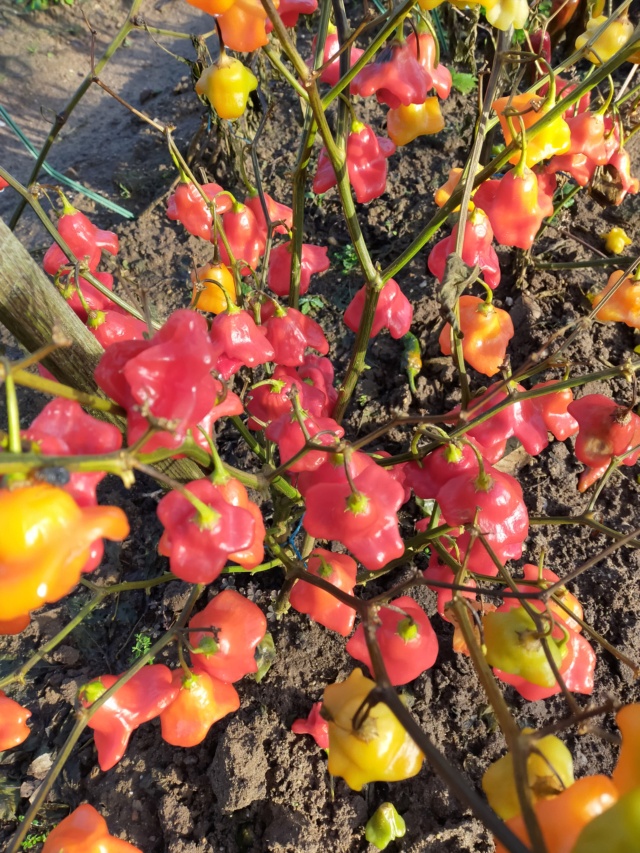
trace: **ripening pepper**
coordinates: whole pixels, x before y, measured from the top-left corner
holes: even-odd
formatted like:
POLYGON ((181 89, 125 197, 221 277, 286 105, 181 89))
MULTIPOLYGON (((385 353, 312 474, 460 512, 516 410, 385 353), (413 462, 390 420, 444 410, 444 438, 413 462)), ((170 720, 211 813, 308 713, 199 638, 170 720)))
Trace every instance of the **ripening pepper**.
POLYGON ((628 449, 634 436, 636 425, 632 411, 627 407, 622 407, 610 398, 600 394, 588 394, 570 404, 568 410, 580 425, 575 446, 575 454, 579 461, 592 468, 598 468, 609 464, 613 456, 618 456, 628 449))
POLYGON ((625 247, 632 244, 632 240, 621 227, 614 226, 607 232, 600 235, 605 240, 605 249, 609 254, 617 255, 623 252, 625 247))
MULTIPOLYGON (((573 853, 576 842, 583 828, 599 815, 612 807, 618 799, 618 794, 611 780, 603 775, 594 775, 581 778, 568 787, 556 797, 546 800, 540 800, 533 806, 542 832, 548 853, 573 853)), ((519 839, 530 845, 529 837, 521 814, 507 820, 507 825, 519 839)), ((507 853, 506 847, 496 840, 496 853, 507 853)))
POLYGON ((264 328, 257 325, 249 313, 233 306, 229 306, 228 310, 217 315, 211 325, 210 335, 215 355, 215 368, 226 380, 243 366, 252 368, 272 360, 274 356, 274 348, 268 340, 264 328))
POLYGON ((164 529, 158 545, 158 550, 161 555, 169 557, 170 570, 180 578, 190 583, 211 583, 220 574, 231 554, 250 547, 253 542, 255 531, 255 520, 248 510, 227 502, 217 487, 206 478, 186 483, 185 489, 197 499, 201 508, 197 509, 181 492, 171 491, 158 502, 157 515, 164 529))
POLYGON ((219 493, 228 504, 247 510, 254 520, 254 530, 253 539, 249 546, 239 551, 233 552, 228 555, 228 560, 248 570, 252 570, 264 560, 264 542, 266 533, 261 510, 254 502, 250 500, 246 489, 240 481, 228 475, 223 470, 214 472, 213 481, 219 493))
POLYGON ((422 367, 422 355, 418 338, 408 330, 402 337, 403 345, 402 362, 402 366, 407 376, 411 392, 415 395, 417 392, 415 381, 416 377, 420 374, 422 367))
POLYGON ((604 165, 610 158, 611 154, 605 143, 605 120, 602 114, 585 111, 566 119, 571 131, 571 142, 567 154, 583 154, 591 161, 597 165, 604 165))
MULTIPOLYGON (((351 633, 355 619, 355 610, 347 604, 340 601, 328 592, 302 580, 296 580, 289 597, 290 605, 299 612, 309 615, 312 620, 346 637, 351 633)), ((321 578, 346 593, 352 593, 356 582, 357 565, 353 559, 347 555, 331 552, 322 548, 316 548, 309 557, 306 569, 312 574, 321 578)))
POLYGON ((258 606, 236 591, 225 589, 213 597, 203 610, 193 616, 189 623, 190 630, 189 637, 191 659, 195 672, 206 672, 214 678, 227 683, 236 682, 248 674, 257 672, 255 649, 263 639, 267 628, 266 618, 258 606))
POLYGON ((223 52, 218 61, 213 65, 205 69, 195 85, 195 89, 198 94, 206 96, 215 111, 222 119, 235 120, 244 114, 250 93, 256 89, 258 84, 257 78, 239 59, 230 57, 223 52))
MULTIPOLYGON (((595 65, 600 65, 606 62, 628 42, 635 28, 625 13, 611 23, 593 43, 585 57, 595 65)), ((609 18, 605 15, 600 15, 588 20, 586 27, 586 31, 575 40, 576 51, 583 47, 592 37, 595 33, 609 18)))
MULTIPOLYGON (((526 785, 530 790, 533 803, 555 797, 574 782, 572 755, 563 742, 553 734, 534 740, 534 748, 527 757, 527 774, 526 785)), ((509 752, 488 767, 482 778, 482 788, 493 810, 505 821, 519 814, 521 810, 516 788, 514 773, 513 755, 509 752)), ((534 731, 525 727, 522 734, 529 734, 534 731)))
POLYGON ((229 299, 234 306, 238 304, 237 290, 233 276, 225 264, 212 262, 198 268, 195 274, 191 273, 191 280, 194 286, 192 299, 194 306, 197 310, 218 314, 226 310, 229 299))
MULTIPOLYGON (((458 166, 449 170, 447 180, 442 186, 438 188, 434 194, 434 200, 437 206, 441 207, 445 205, 455 190, 458 186, 464 170, 458 166)), ((481 169, 479 164, 476 168, 476 175, 481 169)), ((471 193, 471 199, 476 194, 474 189, 471 193)), ((459 206, 453 212, 459 211, 459 206)), ((469 208, 472 209, 471 203, 469 208)))
MULTIPOLYGON (((208 241, 212 240, 212 227, 213 219, 211 210, 198 187, 191 181, 183 180, 168 199, 167 204, 167 217, 173 221, 179 221, 189 233, 208 241)), ((233 198, 218 183, 208 183, 200 186, 209 201, 215 201, 216 214, 221 215, 230 209, 233 203, 233 198)))
POLYGON ((609 853, 640 853, 640 787, 625 794, 610 808, 590 821, 581 832, 571 853, 600 853, 605 850, 609 853))
MULTIPOLYGON (((387 177, 387 160, 395 151, 395 145, 391 140, 376 136, 370 126, 354 120, 347 142, 346 162, 349 179, 358 203, 366 203, 380 196, 385 192, 387 177)), ((338 183, 336 176, 325 149, 322 150, 319 156, 317 171, 313 181, 313 191, 319 194, 327 191, 338 183)))
MULTIPOLYGON (((235 201, 232 208, 225 213, 222 218, 222 226, 233 255, 236 261, 244 263, 239 263, 239 271, 241 275, 248 275, 251 269, 256 269, 264 251, 265 243, 261 227, 253 213, 250 207, 235 201)), ((221 261, 226 265, 230 265, 229 255, 223 242, 219 239, 218 246, 221 261)))
POLYGON ((174 746, 187 747, 196 746, 204 740, 213 724, 239 708, 240 700, 234 686, 212 677, 207 672, 193 673, 187 676, 181 668, 173 672, 173 679, 178 688, 177 696, 160 714, 161 733, 163 740, 174 746))
MULTIPOLYGON (((105 702, 101 705, 88 721, 88 726, 93 729, 100 768, 105 772, 117 764, 124 755, 132 733, 136 728, 160 715, 177 697, 181 685, 174 682, 171 670, 163 664, 154 664, 141 668, 105 702)), ((103 675, 81 687, 78 700, 84 708, 88 708, 119 680, 119 675, 103 675)))
MULTIPOLYGON (((412 681, 434 664, 438 653, 438 641, 427 614, 410 596, 402 596, 389 602, 389 606, 381 606, 377 613, 376 638, 384 664, 391 682, 395 686, 406 684, 412 681)), ((359 625, 354 634, 346 644, 346 651, 357 660, 364 663, 372 673, 372 665, 365 637, 363 625, 359 625)))
POLYGON ((487 181, 479 187, 474 198, 474 203, 485 211, 490 220, 493 233, 499 244, 526 249, 531 249, 544 217, 552 215, 554 210, 552 200, 545 194, 539 192, 537 175, 522 161, 497 181, 487 181))
MULTIPOLYGON (((387 328, 394 339, 400 339, 409 331, 413 317, 413 307, 394 279, 389 279, 379 294, 369 338, 375 337, 382 329, 387 328)), ((344 318, 345 325, 352 331, 357 333, 365 306, 367 289, 364 285, 355 295, 345 311, 344 318)))
MULTIPOLYGON (((511 144, 512 136, 504 113, 508 106, 514 116, 512 120, 516 133, 520 133, 520 119, 524 124, 525 129, 529 129, 555 106, 555 99, 551 97, 543 101, 537 94, 518 94, 512 97, 504 97, 494 101, 493 107, 499 118, 506 145, 511 144)), ((571 131, 565 120, 559 116, 541 130, 527 139, 525 162, 527 166, 531 167, 542 160, 547 159, 556 154, 563 154, 568 151, 571 143, 571 131)), ((516 165, 521 158, 521 152, 515 152, 510 161, 516 165)))
POLYGON ((227 11, 233 4, 236 0, 186 0, 189 4, 211 15, 220 15, 227 11))
POLYGON ((419 104, 401 105, 396 108, 390 109, 387 115, 387 131, 390 138, 396 146, 400 147, 408 144, 419 136, 424 136, 438 133, 444 128, 445 124, 437 97, 433 96, 427 98, 424 102, 419 104))
POLYGON ((361 708, 363 702, 376 685, 374 681, 365 678, 360 670, 354 670, 345 681, 328 686, 324 691, 322 713, 329 721, 329 773, 342 777, 353 790, 360 791, 366 783, 376 781, 391 782, 411 778, 420 771, 424 758, 422 753, 386 704, 380 702, 371 708, 355 728, 354 717, 361 708))
MULTIPOLYGON (((594 675, 596 663, 595 653, 590 645, 582 635, 566 627, 567 623, 563 625, 567 632, 566 653, 559 667, 560 674, 568 690, 572 692, 590 695, 594 688, 594 675)), ((536 701, 548 698, 561 692, 560 684, 555 683, 546 687, 538 685, 520 675, 505 672, 499 669, 494 669, 494 675, 502 681, 514 687, 520 695, 528 701, 536 701)), ((555 616, 555 622, 559 624, 561 620, 555 616)))
POLYGON ((322 749, 328 750, 329 742, 328 722, 321 715, 322 702, 315 702, 307 718, 300 718, 295 720, 291 727, 291 731, 295 734, 308 734, 312 736, 318 746, 322 749))
POLYGON ((512 27, 519 29, 523 29, 529 16, 529 5, 527 0, 486 0, 483 2, 488 22, 500 30, 505 31, 512 27))
MULTIPOLYGON (((490 289, 494 289, 500 284, 501 274, 498 256, 492 244, 494 234, 490 218, 486 212, 478 206, 471 211, 465 223, 465 229, 461 255, 463 262, 473 269, 478 264, 484 281, 490 289)), ((451 234, 436 243, 430 251, 427 262, 429 271, 442 283, 445 273, 447 258, 455 252, 455 248, 458 231, 458 224, 456 224, 451 234)), ((487 185, 483 184, 481 188, 487 185)))
POLYGON ((406 833, 406 824, 392 803, 387 802, 380 805, 374 814, 367 823, 365 829, 365 839, 379 850, 383 850, 395 839, 404 837, 406 833))
POLYGON ((31 732, 26 722, 31 716, 31 712, 7 696, 4 692, 0 690, 0 752, 16 747, 25 741, 31 732))
POLYGON ((620 283, 625 273, 621 270, 616 270, 611 274, 605 287, 593 300, 592 304, 595 309, 610 291, 616 288, 615 292, 595 315, 597 320, 604 322, 622 322, 633 328, 640 329, 640 278, 633 276, 628 276, 620 283))
POLYGON ((0 515, 5 530, 0 540, 0 621, 4 623, 22 616, 46 603, 56 601, 72 590, 79 581, 82 569, 89 559, 92 542, 100 538, 120 541, 128 535, 129 527, 126 515, 118 507, 98 506, 80 507, 69 493, 60 488, 43 483, 11 489, 0 489, 0 515))
MULTIPOLYGON (((289 295, 292 260, 292 242, 287 242, 272 249, 269 260, 268 285, 271 290, 279 296, 284 297, 289 295)), ((309 289, 311 275, 326 271, 330 266, 327 247, 303 243, 301 257, 299 294, 304 295, 309 289)))
MULTIPOLYGON (((340 49, 340 45, 336 27, 330 22, 327 33, 322 60, 321 64, 325 66, 319 78, 323 82, 333 87, 337 84, 340 78, 340 59, 337 55, 340 49), (332 57, 336 57, 331 61, 332 57)), ((364 51, 352 45, 350 51, 350 66, 352 67, 360 58, 363 55, 364 51)), ((314 56, 317 42, 315 35, 312 41, 312 50, 314 56)), ((313 64, 313 56, 306 61, 310 68, 313 64)), ((350 84, 350 91, 353 91, 352 84, 350 84)))
MULTIPOLYGON (((268 43, 268 37, 266 27, 268 19, 260 0, 235 0, 231 7, 217 18, 222 34, 222 40, 225 46, 231 50, 243 53, 250 53, 268 43)), ((278 8, 278 0, 274 0, 274 5, 278 8)))
POLYGON ((612 774, 612 780, 621 795, 640 788, 640 703, 634 703, 625 706, 616 713, 616 723, 622 735, 622 744, 616 765, 612 774))
MULTIPOLYGON (((522 606, 504 610, 500 608, 493 612, 484 614, 482 622, 484 636, 485 656, 489 664, 507 673, 520 676, 531 683, 543 687, 553 687, 556 683, 556 677, 548 662, 535 622, 522 606)), ((567 650, 550 636, 547 639, 549 651, 558 668, 567 650)))
POLYGON ((77 808, 57 825, 47 836, 41 853, 142 853, 139 848, 120 838, 110 835, 108 829, 106 821, 92 805, 85 803, 77 808))
MULTIPOLYGON (((532 564, 525 564, 522 568, 524 580, 517 583, 518 592, 535 592, 541 589, 545 589, 559 580, 559 576, 551 570, 532 564)), ((550 612, 568 627, 574 631, 580 632, 582 628, 580 624, 568 614, 569 613, 552 599, 546 604, 538 599, 531 597, 528 601, 531 607, 543 612, 548 608, 550 612)), ((583 618, 583 609, 577 598, 563 586, 557 589, 555 594, 564 605, 579 618, 583 618)), ((506 611, 509 606, 514 607, 519 603, 516 598, 505 599, 503 607, 506 611)))
POLYGON ((351 90, 356 94, 366 97, 376 94, 378 102, 395 109, 402 105, 423 104, 433 83, 431 75, 418 60, 415 43, 410 45, 408 41, 402 44, 395 42, 382 50, 374 60, 361 69, 353 81, 351 90))
MULTIPOLYGON (((331 463, 327 462, 318 471, 307 474, 312 484, 317 476, 316 484, 304 487, 307 506, 302 525, 310 535, 331 541, 336 540, 345 545, 366 568, 373 571, 381 569, 391 560, 401 556, 404 552, 404 544, 399 532, 397 513, 404 501, 404 488, 386 471, 374 463, 355 474, 356 468, 351 467, 351 478, 355 493, 344 475, 344 466, 341 472, 343 476, 332 482, 325 479, 327 466, 331 469, 331 463)), ((353 465, 353 457, 348 464, 353 465)))
MULTIPOLYGON (((462 350, 465 361, 473 368, 484 375, 493 376, 498 372, 505 359, 507 346, 515 331, 509 314, 478 297, 463 294, 459 299, 460 321, 460 329, 463 335, 462 342, 462 350)), ((440 335, 439 343, 443 355, 451 355, 451 325, 446 323, 440 335)))

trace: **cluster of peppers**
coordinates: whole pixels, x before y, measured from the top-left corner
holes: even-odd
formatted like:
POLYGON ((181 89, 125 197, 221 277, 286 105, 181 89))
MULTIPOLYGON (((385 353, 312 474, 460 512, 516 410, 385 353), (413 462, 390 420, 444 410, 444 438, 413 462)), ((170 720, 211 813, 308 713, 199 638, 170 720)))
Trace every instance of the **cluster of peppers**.
MULTIPOLYGON (((614 853, 636 853, 640 848, 640 777, 638 761, 640 722, 640 704, 631 704, 620 709, 615 717, 622 736, 622 744, 617 763, 610 777, 602 774, 585 776, 576 781, 574 777, 572 755, 562 741, 554 735, 537 736, 535 731, 524 729, 522 733, 530 737, 532 749, 527 759, 525 781, 548 853, 598 853, 605 850, 614 853)), ((529 845, 530 841, 517 797, 512 754, 508 753, 488 768, 483 777, 482 786, 491 806, 504 820, 517 837, 529 845)), ((496 841, 496 853, 504 853, 504 846, 496 841)))

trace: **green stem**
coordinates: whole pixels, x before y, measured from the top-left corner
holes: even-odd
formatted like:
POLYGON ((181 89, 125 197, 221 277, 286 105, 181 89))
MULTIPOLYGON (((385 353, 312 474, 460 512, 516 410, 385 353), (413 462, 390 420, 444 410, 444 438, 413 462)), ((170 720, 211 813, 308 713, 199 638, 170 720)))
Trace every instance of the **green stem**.
MULTIPOLYGON (((12 368, 10 372, 12 381, 19 385, 53 396, 75 401, 87 408, 119 416, 125 416, 125 411, 111 400, 77 390, 71 387, 58 382, 24 370, 12 368)), ((0 367, 0 379, 8 380, 8 374, 5 367, 0 367)))

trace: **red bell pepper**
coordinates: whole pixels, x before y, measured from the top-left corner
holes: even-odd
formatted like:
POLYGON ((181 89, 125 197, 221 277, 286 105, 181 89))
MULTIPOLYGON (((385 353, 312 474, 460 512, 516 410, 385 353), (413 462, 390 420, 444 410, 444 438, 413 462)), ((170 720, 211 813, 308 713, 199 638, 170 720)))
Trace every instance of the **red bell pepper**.
MULTIPOLYGON (((351 633, 355 619, 355 610, 325 591, 304 580, 297 580, 292 588, 289 599, 291 606, 299 612, 309 615, 312 620, 345 637, 351 633)), ((357 566, 354 560, 347 555, 331 552, 322 548, 316 548, 309 557, 307 567, 309 573, 321 578, 346 593, 352 593, 356 583, 357 566)))
MULTIPOLYGON (((437 499, 441 510, 443 522, 454 527, 476 524, 499 560, 519 558, 522 552, 522 545, 528 534, 529 520, 520 485, 512 476, 488 467, 484 472, 477 474, 469 470, 450 480, 439 490, 437 499)), ((498 570, 479 538, 470 546, 469 569, 494 576, 498 574, 498 570)), ((457 538, 463 555, 469 540, 469 533, 457 538)))
MULTIPOLYGON (((100 261, 100 251, 105 251, 113 255, 117 254, 119 247, 118 237, 114 232, 98 229, 85 214, 73 207, 63 195, 63 212, 58 222, 58 232, 74 254, 80 259, 87 257, 94 258, 96 252, 100 261)), ((61 266, 70 263, 62 253, 55 242, 45 255, 43 262, 44 269, 51 274, 57 273, 61 266), (65 261, 61 264, 57 263, 60 254, 65 261)))
POLYGON ((322 749, 328 750, 329 744, 328 721, 323 718, 321 714, 322 702, 315 702, 307 718, 300 718, 295 720, 291 727, 292 732, 296 734, 308 734, 312 736, 318 746, 322 749))
POLYGON ((26 722, 31 716, 31 712, 7 696, 4 692, 0 690, 0 752, 16 747, 25 741, 31 732, 26 722))
POLYGON ((263 639, 267 628, 266 618, 258 606, 234 590, 226 589, 218 594, 197 614, 189 622, 190 632, 191 658, 194 670, 198 672, 206 672, 212 677, 228 683, 236 682, 248 674, 257 672, 255 649, 263 639))
MULTIPOLYGON (((269 216, 271 223, 282 223, 275 226, 274 233, 279 234, 287 234, 293 227, 293 210, 288 206, 275 201, 271 196, 265 193, 264 196, 269 216)), ((259 196, 247 196, 244 203, 252 212, 264 241, 266 242, 268 231, 267 223, 259 196)))
MULTIPOLYGON (((278 446, 281 464, 285 464, 299 453, 305 447, 306 437, 295 415, 291 412, 283 414, 266 428, 265 434, 268 439, 275 442, 278 446)), ((316 443, 332 448, 344 434, 344 429, 335 421, 331 418, 318 417, 314 418, 305 413, 303 415, 305 429, 310 438, 316 443)), ((289 466, 288 470, 293 473, 314 471, 325 463, 328 451, 311 450, 289 466)))
MULTIPOLYGON (((245 262, 239 265, 239 271, 241 275, 248 275, 251 269, 256 269, 264 251, 265 245, 265 240, 262 229, 251 208, 236 201, 230 209, 222 216, 222 226, 234 257, 238 261, 245 262)), ((230 259, 223 242, 219 239, 218 246, 221 263, 230 266, 230 259)))
POLYGON ((467 471, 476 474, 479 470, 476 454, 468 444, 463 445, 447 444, 434 450, 418 462, 409 462, 406 466, 406 480, 416 496, 422 499, 436 499, 441 488, 451 479, 467 471))
MULTIPOLYGON (((379 295, 374 316, 370 337, 375 337, 382 329, 387 328, 394 339, 400 339, 409 331, 413 317, 413 307, 394 279, 389 279, 385 284, 379 295)), ((344 316, 345 325, 352 331, 357 333, 361 321, 366 299, 366 286, 363 286, 355 295, 346 310, 344 316)))
POLYGON ((115 305, 112 309, 104 311, 100 310, 88 312, 87 327, 106 351, 113 344, 128 341, 143 341, 148 333, 147 324, 127 313, 120 311, 115 305))
MULTIPOLYGON (((497 254, 492 245, 493 233, 489 217, 477 206, 469 215, 466 221, 462 251, 462 259, 464 263, 473 268, 478 265, 481 271, 483 279, 491 289, 495 289, 500 283, 501 273, 497 254)), ((451 234, 435 244, 428 257, 428 269, 442 282, 448 257, 455 252, 458 229, 457 223, 451 234)))
POLYGON ((211 511, 200 513, 189 500, 177 491, 170 492, 161 499, 157 508, 158 518, 165 529, 158 545, 159 554, 169 557, 171 571, 182 579, 191 583, 211 583, 220 574, 231 554, 249 548, 253 542, 255 531, 255 520, 247 510, 227 502, 216 486, 208 480, 202 479, 187 484, 185 488, 211 511))
POLYGON ((397 513, 404 499, 404 489, 388 472, 373 463, 357 474, 351 469, 354 492, 348 482, 341 483, 335 472, 331 473, 331 463, 326 463, 319 471, 308 475, 311 479, 320 474, 316 484, 304 488, 307 506, 303 521, 304 528, 311 536, 328 540, 336 540, 345 545, 366 568, 373 571, 383 568, 386 564, 404 553, 404 544, 399 532, 397 513), (328 474, 339 482, 328 482, 324 478, 328 474))
POLYGON ((243 366, 252 368, 274 359, 275 350, 267 338, 264 328, 257 326, 250 314, 246 311, 230 306, 227 311, 216 315, 211 325, 210 335, 215 355, 215 368, 226 380, 243 366))
MULTIPOLYGON (((289 295, 292 260, 292 243, 288 242, 278 246, 272 250, 269 261, 268 286, 273 292, 282 297, 289 295)), ((304 295, 309 290, 311 275, 326 271, 330 266, 327 247, 316 246, 309 244, 302 244, 300 280, 300 295, 304 295)))
POLYGON ((408 41, 403 44, 397 42, 383 49, 374 61, 365 66, 353 80, 353 92, 363 97, 367 97, 375 94, 379 103, 395 108, 401 105, 420 104, 426 100, 427 94, 433 83, 432 76, 418 60, 415 42, 411 46, 408 41))
MULTIPOLYGON (((213 217, 210 209, 196 185, 189 181, 180 183, 167 202, 167 215, 170 220, 179 221, 189 233, 208 241, 212 241, 212 233, 213 217)), ((202 184, 202 189, 209 200, 215 200, 216 214, 221 215, 230 209, 233 203, 232 197, 217 183, 202 184)))
POLYGON ((310 317, 295 309, 272 305, 263 306, 262 315, 266 337, 273 347, 274 352, 273 361, 278 364, 285 366, 294 367, 303 364, 306 347, 314 349, 322 355, 326 355, 329 350, 329 345, 320 325, 310 317))
POLYGON ((575 446, 575 454, 579 461, 592 468, 598 468, 609 464, 613 456, 620 455, 631 446, 631 442, 634 436, 636 425, 633 414, 629 408, 620 406, 612 399, 600 394, 588 394, 570 404, 567 411, 578 421, 579 429, 575 446))
MULTIPOLYGON (((395 151, 395 144, 388 139, 376 136, 371 127, 354 120, 347 142, 346 159, 348 175, 358 203, 366 203, 380 196, 385 192, 387 176, 387 160, 395 151)), ((313 191, 319 194, 324 193, 337 184, 336 176, 325 149, 321 150, 313 183, 313 191)))
POLYGON ((163 740, 174 746, 191 747, 200 744, 206 737, 213 724, 240 707, 240 699, 233 685, 221 681, 204 672, 188 675, 180 668, 173 673, 174 684, 178 685, 179 691, 175 699, 160 715, 161 732, 163 740))
MULTIPOLYGON (((395 686, 406 684, 416 678, 435 663, 438 652, 438 641, 427 614, 410 596, 403 596, 389 602, 389 607, 382 606, 377 613, 379 624, 376 629, 376 639, 391 683, 395 686)), ((354 634, 346 644, 346 651, 357 660, 363 662, 372 673, 372 664, 365 638, 363 625, 359 625, 354 634)))
MULTIPOLYGON (((154 664, 141 669, 112 695, 93 715, 87 724, 93 729, 100 768, 105 772, 120 761, 125 752, 132 732, 141 725, 155 718, 175 700, 180 687, 174 682, 171 670, 163 664, 154 664)), ((119 680, 119 675, 102 675, 82 687, 79 692, 79 700, 83 707, 89 707, 119 680)))

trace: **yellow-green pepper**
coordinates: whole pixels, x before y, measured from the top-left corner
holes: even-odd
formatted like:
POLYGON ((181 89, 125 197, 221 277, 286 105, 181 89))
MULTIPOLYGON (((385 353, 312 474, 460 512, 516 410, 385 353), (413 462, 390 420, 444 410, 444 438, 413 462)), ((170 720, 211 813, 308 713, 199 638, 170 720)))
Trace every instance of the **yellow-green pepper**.
MULTIPOLYGON (((629 41, 634 29, 633 25, 627 16, 623 15, 612 22, 595 41, 585 57, 595 65, 599 65, 607 61, 629 41)), ((583 47, 599 28, 607 20, 607 16, 601 15, 588 21, 586 31, 576 39, 575 46, 577 50, 583 47)))
POLYGON ((195 89, 198 94, 206 96, 214 109, 221 118, 231 120, 239 118, 245 112, 250 92, 256 89, 258 84, 257 79, 249 69, 245 67, 241 61, 223 54, 217 63, 207 68, 196 83, 195 89))

